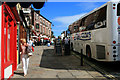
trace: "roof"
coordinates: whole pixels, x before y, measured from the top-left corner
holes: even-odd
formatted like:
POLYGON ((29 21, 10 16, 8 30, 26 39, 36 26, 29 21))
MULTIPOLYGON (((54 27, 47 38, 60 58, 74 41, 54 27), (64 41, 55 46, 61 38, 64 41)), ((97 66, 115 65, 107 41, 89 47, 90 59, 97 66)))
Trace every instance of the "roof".
POLYGON ((16 21, 20 21, 20 17, 16 9, 16 7, 10 7, 13 14, 14 14, 16 21))

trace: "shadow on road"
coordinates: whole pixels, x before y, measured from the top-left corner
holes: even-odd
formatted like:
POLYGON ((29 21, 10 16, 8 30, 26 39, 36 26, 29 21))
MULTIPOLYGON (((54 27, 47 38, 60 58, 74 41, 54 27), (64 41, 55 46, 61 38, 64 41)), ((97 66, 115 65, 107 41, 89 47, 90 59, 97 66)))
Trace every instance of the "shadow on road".
POLYGON ((19 75, 24 76, 24 73, 22 72, 15 72, 13 73, 19 75))
POLYGON ((40 63, 40 67, 52 69, 57 69, 72 70, 92 70, 90 66, 89 68, 88 65, 80 66, 80 60, 74 56, 73 55, 63 56, 55 55, 54 53, 54 49, 47 49, 43 50, 43 52, 42 57, 40 63))

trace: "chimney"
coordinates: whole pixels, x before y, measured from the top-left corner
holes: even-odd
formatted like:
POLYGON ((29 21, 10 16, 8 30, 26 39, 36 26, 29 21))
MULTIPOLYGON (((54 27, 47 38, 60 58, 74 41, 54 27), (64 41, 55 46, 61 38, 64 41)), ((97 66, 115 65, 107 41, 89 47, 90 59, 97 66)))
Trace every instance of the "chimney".
POLYGON ((38 14, 40 14, 40 9, 39 11, 34 11, 38 14))

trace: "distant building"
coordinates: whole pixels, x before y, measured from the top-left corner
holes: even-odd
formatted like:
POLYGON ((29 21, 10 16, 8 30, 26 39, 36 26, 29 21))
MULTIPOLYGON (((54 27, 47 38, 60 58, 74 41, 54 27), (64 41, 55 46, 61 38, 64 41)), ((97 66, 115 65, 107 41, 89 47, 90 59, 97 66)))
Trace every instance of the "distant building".
POLYGON ((40 14, 40 11, 34 11, 33 9, 32 14, 32 25, 35 27, 33 29, 36 33, 38 37, 42 38, 46 38, 51 39, 51 25, 52 23, 50 21, 40 14))
POLYGON ((74 33, 79 32, 80 21, 77 21, 73 23, 68 26, 69 32, 70 30, 70 34, 74 33))

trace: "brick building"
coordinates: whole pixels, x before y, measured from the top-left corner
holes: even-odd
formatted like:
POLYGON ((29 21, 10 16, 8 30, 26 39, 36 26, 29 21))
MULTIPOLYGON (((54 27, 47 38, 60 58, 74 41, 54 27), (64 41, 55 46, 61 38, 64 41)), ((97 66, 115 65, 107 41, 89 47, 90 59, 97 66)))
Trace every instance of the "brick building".
POLYGON ((36 33, 38 37, 42 38, 46 38, 51 39, 51 25, 52 23, 50 21, 40 14, 40 11, 34 11, 33 9, 32 14, 32 25, 35 27, 33 29, 36 33))

